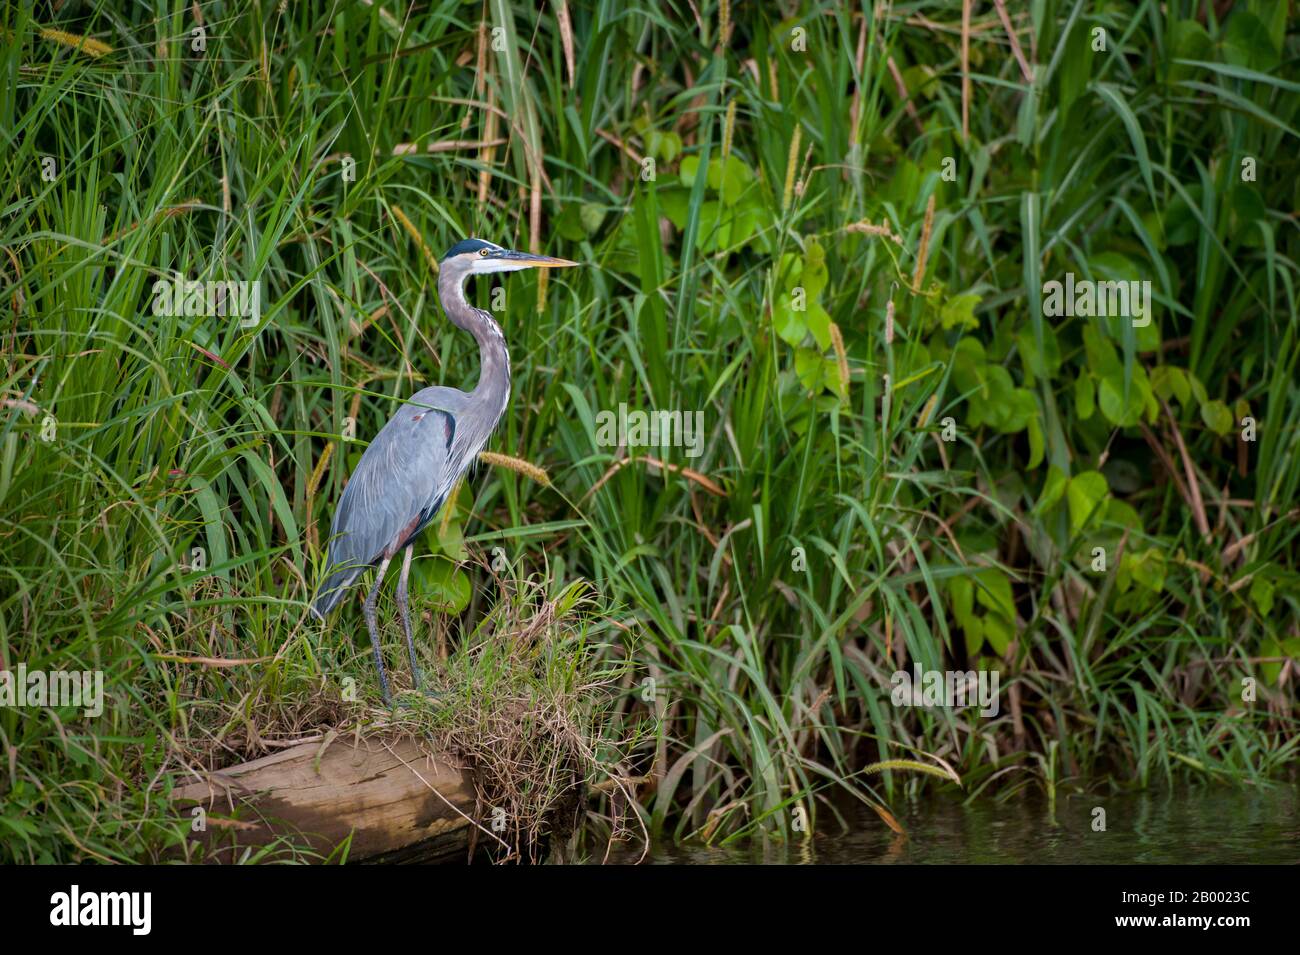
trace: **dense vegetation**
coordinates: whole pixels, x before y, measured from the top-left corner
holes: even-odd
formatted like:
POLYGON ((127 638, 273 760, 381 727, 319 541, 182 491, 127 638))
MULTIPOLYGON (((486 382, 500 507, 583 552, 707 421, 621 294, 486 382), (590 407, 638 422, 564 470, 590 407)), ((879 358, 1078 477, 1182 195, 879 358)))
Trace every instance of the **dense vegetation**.
POLYGON ((585 268, 479 283, 473 294, 499 316, 513 353, 514 399, 490 449, 518 461, 482 467, 420 544, 414 586, 424 651, 450 645, 455 674, 503 630, 478 624, 531 577, 571 621, 536 679, 572 704, 575 687, 617 696, 591 703, 592 767, 627 781, 654 832, 717 839, 789 831, 794 811, 845 789, 879 806, 955 774, 973 794, 1198 781, 1261 782, 1297 756, 1300 235, 1300 33, 1283 2, 1044 0, 1030 4, 931 2, 861 5, 598 2, 245 3, 33 5, 25 0, 0 13, 4 190, 0 264, 0 666, 105 671, 105 714, 0 707, 0 858, 44 860, 129 859, 159 854, 189 831, 161 797, 184 768, 232 761, 309 730, 383 720, 358 607, 324 631, 306 617, 334 504, 366 440, 418 386, 473 384, 478 354, 435 304, 435 259, 466 234, 581 261, 585 268), (999 671, 1000 712, 892 706, 891 674, 913 668, 999 671), (181 278, 261 281, 260 320, 156 312, 155 282, 181 278), (598 415, 621 408, 702 413, 702 449, 612 446, 598 439, 598 415), (1070 273, 1078 280, 1151 282, 1150 323, 1060 313, 1044 290, 1070 273))

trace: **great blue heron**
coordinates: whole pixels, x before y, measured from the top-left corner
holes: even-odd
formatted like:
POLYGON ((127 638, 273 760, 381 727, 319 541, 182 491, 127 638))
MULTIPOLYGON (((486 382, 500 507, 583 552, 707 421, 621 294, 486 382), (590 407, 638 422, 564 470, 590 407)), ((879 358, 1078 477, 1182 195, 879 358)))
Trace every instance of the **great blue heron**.
POLYGON ((375 602, 389 563, 399 551, 404 551, 396 597, 417 689, 420 681, 409 618, 407 591, 414 541, 441 509, 454 486, 476 460, 505 411, 510 391, 510 359, 501 329, 488 312, 474 308, 465 300, 464 285, 469 275, 578 265, 571 261, 505 249, 473 237, 456 243, 440 262, 438 294, 449 320, 475 337, 480 350, 481 374, 472 392, 437 386, 420 390, 387 422, 364 452, 339 501, 332 528, 327 563, 329 573, 311 609, 323 621, 366 568, 379 566, 363 608, 385 704, 391 701, 377 628, 375 602))

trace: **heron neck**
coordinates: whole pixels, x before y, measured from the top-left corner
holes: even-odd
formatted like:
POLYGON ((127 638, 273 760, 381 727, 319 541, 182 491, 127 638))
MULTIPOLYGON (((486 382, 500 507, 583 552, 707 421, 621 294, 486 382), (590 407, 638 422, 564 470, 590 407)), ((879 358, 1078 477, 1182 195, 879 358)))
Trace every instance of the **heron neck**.
POLYGON ((477 384, 470 394, 471 398, 481 403, 493 416, 493 426, 504 411, 510 388, 511 369, 508 351, 502 330, 489 313, 472 307, 465 298, 464 287, 467 274, 452 275, 445 271, 439 278, 439 292, 446 314, 453 324, 471 333, 479 346, 480 358, 480 374, 477 384))

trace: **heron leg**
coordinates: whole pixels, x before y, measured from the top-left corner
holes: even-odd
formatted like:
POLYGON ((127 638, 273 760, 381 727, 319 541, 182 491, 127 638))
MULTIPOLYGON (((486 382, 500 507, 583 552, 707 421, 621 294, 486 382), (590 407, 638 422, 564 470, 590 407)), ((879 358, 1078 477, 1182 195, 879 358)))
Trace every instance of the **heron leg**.
POLYGON ((379 565, 376 574, 375 581, 363 605, 363 612, 369 632, 380 682, 383 699, 386 705, 392 702, 382 657, 377 625, 375 603, 391 558, 385 557, 379 565))
POLYGON ((408 607, 408 579, 413 553, 413 544, 406 546, 401 569, 396 594, 400 617, 409 651, 412 675, 415 688, 419 692, 422 683, 420 671, 417 664, 416 653, 414 647, 408 607))

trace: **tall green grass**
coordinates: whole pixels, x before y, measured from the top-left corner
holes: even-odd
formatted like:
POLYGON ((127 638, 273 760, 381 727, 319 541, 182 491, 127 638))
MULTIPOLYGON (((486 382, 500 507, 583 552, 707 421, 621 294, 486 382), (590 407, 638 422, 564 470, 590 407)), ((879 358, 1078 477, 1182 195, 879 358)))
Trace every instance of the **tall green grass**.
POLYGON ((364 629, 352 608, 327 632, 305 620, 333 505, 368 436, 419 386, 472 384, 478 356, 439 312, 426 247, 435 256, 466 234, 583 261, 559 276, 511 275, 501 284, 515 376, 513 400, 491 449, 547 467, 554 485, 482 467, 421 546, 415 585, 424 647, 471 630, 495 600, 491 575, 462 559, 494 552, 556 594, 587 578, 610 609, 606 653, 635 663, 619 713, 655 731, 626 758, 648 826, 661 835, 718 839, 782 832, 842 789, 882 807, 902 789, 944 784, 893 759, 952 768, 968 790, 1205 780, 1260 783, 1296 757, 1297 574, 1297 239, 1300 35, 1284 4, 1239 2, 1224 21, 1201 2, 1042 2, 1014 11, 1010 35, 992 6, 977 3, 969 33, 970 97, 963 103, 961 4, 803 5, 786 21, 774 9, 602 2, 531 5, 435 3, 200 4, 207 50, 193 50, 193 7, 11 5, 0 20, 4 189, 0 267, 4 355, 0 447, 0 651, 7 667, 105 670, 110 704, 95 722, 69 711, 0 709, 0 830, 8 859, 138 859, 185 837, 162 796, 196 750, 246 752, 295 700, 334 695, 346 675, 369 687, 364 629), (1043 315, 1041 284, 1069 272, 1153 282, 1155 342, 1126 325, 1043 315), (912 667, 1001 670, 1001 713, 892 707, 890 674, 912 667), (173 276, 262 281, 262 324, 151 314, 153 282, 173 276), (704 412, 704 454, 597 445, 595 416, 620 405, 704 412), (788 309, 796 282, 824 312, 788 309), (1237 439, 1245 414, 1258 421, 1258 442, 1237 439), (1092 547, 1107 549, 1107 571, 1090 570, 1092 547))

